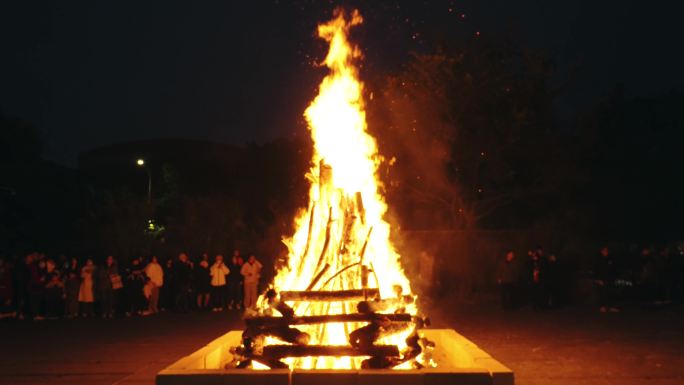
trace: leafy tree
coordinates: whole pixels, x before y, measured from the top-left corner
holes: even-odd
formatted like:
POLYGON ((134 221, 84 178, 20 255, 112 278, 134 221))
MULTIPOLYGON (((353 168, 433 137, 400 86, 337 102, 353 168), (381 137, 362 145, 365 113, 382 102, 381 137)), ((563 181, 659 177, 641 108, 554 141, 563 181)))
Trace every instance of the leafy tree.
MULTIPOLYGON (((546 57, 522 52, 509 43, 473 42, 458 53, 441 51, 431 54, 416 54, 400 73, 389 77, 371 104, 371 125, 380 141, 380 147, 390 160, 385 173, 388 193, 409 227, 472 229, 479 227, 504 227, 513 225, 510 218, 523 206, 527 212, 539 213, 546 210, 544 198, 558 191, 560 182, 570 171, 564 162, 568 155, 561 147, 561 138, 554 126, 552 102, 555 96, 548 82, 554 67, 546 57)), ((530 222, 527 214, 515 220, 530 222)))

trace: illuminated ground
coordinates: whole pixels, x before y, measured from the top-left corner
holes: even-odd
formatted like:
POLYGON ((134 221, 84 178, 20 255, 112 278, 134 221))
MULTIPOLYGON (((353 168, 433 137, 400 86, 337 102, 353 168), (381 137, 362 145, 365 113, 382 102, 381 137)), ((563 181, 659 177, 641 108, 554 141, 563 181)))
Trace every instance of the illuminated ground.
MULTIPOLYGON (((489 352, 516 372, 517 384, 525 385, 548 384, 639 384, 678 385, 684 382, 684 308, 678 307, 651 312, 630 308, 620 314, 599 314, 586 307, 577 307, 546 313, 536 313, 527 309, 505 314, 492 305, 473 306, 460 306, 450 314, 436 314, 435 326, 453 327, 489 352)), ((107 321, 97 320, 22 322, 0 322, 0 384, 153 384, 154 374, 162 368, 229 329, 239 325, 238 320, 225 314, 165 314, 158 317, 107 321)))

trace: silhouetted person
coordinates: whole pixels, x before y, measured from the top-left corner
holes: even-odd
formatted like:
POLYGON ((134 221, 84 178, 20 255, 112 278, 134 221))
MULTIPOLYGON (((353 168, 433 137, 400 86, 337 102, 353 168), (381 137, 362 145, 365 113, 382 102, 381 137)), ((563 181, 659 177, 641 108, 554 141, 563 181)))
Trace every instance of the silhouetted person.
POLYGON ((545 277, 545 260, 543 257, 543 253, 539 247, 536 251, 532 251, 528 252, 529 258, 527 272, 527 278, 531 302, 534 309, 539 310, 544 309, 546 300, 544 281, 545 277))
POLYGON ((116 306, 114 287, 114 277, 118 277, 117 284, 117 290, 122 288, 117 266, 114 260, 113 256, 108 256, 105 261, 104 265, 98 269, 97 279, 98 297, 100 302, 101 318, 113 318, 116 306))
POLYGON ((24 319, 27 314, 29 314, 29 305, 28 288, 30 277, 29 265, 32 263, 33 255, 29 254, 21 261, 17 261, 13 271, 13 281, 14 303, 18 319, 24 319))
POLYGON ((189 301, 190 301, 192 277, 193 272, 191 263, 188 258, 187 254, 183 253, 180 253, 176 264, 174 268, 175 270, 175 277, 176 299, 175 298, 176 311, 185 312, 189 311, 190 306, 189 301))
POLYGON ((657 289, 656 305, 670 304, 672 300, 673 289, 675 285, 675 281, 677 277, 675 266, 669 247, 663 247, 660 251, 657 258, 657 280, 658 284, 657 289))
POLYGON ((497 271, 497 281, 500 291, 501 304, 504 310, 512 310, 515 306, 517 284, 519 280, 519 271, 517 261, 515 254, 512 250, 506 252, 504 258, 499 263, 497 271))
POLYGON ((144 288, 146 280, 145 272, 140 260, 140 258, 135 257, 131 260, 131 264, 126 273, 124 289, 127 297, 127 302, 126 315, 132 315, 134 314, 141 315, 148 307, 147 301, 144 294, 144 288))
POLYGON ((49 319, 56 319, 61 316, 62 304, 62 298, 64 285, 61 273, 56 267, 55 260, 49 259, 46 262, 44 298, 45 298, 45 316, 49 319))
POLYGON ((597 287, 598 285, 600 311, 603 312, 609 311, 613 312, 617 312, 620 310, 615 306, 614 291, 614 284, 617 274, 617 268, 616 263, 609 250, 608 247, 602 247, 594 265, 594 271, 597 287))
POLYGON ((552 308, 556 307, 560 304, 560 300, 562 293, 562 283, 563 285, 562 275, 556 255, 551 254, 546 260, 545 284, 546 302, 546 306, 552 308))
POLYGON ((230 310, 234 307, 239 310, 242 306, 243 300, 242 290, 243 284, 243 277, 241 273, 242 266, 244 263, 239 250, 235 250, 231 259, 229 267, 230 272, 228 278, 228 298, 229 302, 228 307, 230 310))
POLYGON ((649 247, 644 247, 641 251, 639 260, 637 266, 638 271, 636 275, 640 294, 640 299, 649 302, 655 301, 657 294, 657 266, 656 261, 649 247))
POLYGON ((16 314, 13 304, 14 294, 12 270, 9 262, 2 257, 0 257, 0 318, 10 317, 16 314))
POLYGON ((677 245, 677 249, 673 257, 674 259, 674 265, 673 269, 677 277, 676 281, 675 292, 675 300, 684 301, 684 244, 677 245))
POLYGON ((38 253, 34 253, 34 260, 28 265, 29 271, 29 297, 31 312, 31 314, 34 320, 44 320, 43 311, 45 276, 46 263, 43 256, 38 253))
POLYGON ((65 318, 74 318, 78 317, 79 311, 79 300, 78 300, 81 281, 80 267, 78 263, 78 259, 74 257, 70 261, 65 271, 63 272, 65 288, 65 318))
POLYGON ((197 309, 203 310, 208 308, 210 299, 211 281, 211 276, 209 270, 209 257, 207 253, 203 253, 199 261, 194 269, 194 286, 196 294, 197 309))
POLYGON ((126 298, 124 294, 124 282, 118 262, 113 256, 108 256, 106 260, 106 266, 113 291, 113 311, 112 315, 121 314, 126 306, 125 305, 126 298))
POLYGON ((173 258, 169 258, 163 266, 164 278, 164 285, 160 288, 159 309, 163 311, 170 310, 175 306, 175 301, 177 292, 175 274, 175 262, 173 258))

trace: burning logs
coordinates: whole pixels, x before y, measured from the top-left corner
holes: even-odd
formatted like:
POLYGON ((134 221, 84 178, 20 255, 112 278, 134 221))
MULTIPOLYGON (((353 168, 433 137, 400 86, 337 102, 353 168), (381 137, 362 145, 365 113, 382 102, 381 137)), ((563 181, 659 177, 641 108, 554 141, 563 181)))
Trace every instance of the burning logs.
POLYGON ((315 201, 311 206, 310 214, 309 218, 308 233, 305 248, 301 258, 299 266, 299 270, 302 270, 304 263, 306 260, 310 246, 314 221, 315 208, 316 208, 315 201))
POLYGON ((360 313, 305 316, 295 316, 294 311, 284 301, 322 302, 347 301, 372 297, 379 298, 379 289, 365 289, 330 291, 285 291, 278 294, 272 288, 266 293, 269 309, 282 313, 282 317, 268 316, 260 316, 245 318, 246 329, 242 337, 242 346, 233 349, 237 364, 233 367, 248 368, 253 360, 271 368, 284 368, 289 367, 281 359, 288 358, 333 356, 331 357, 368 357, 361 362, 361 368, 391 368, 411 361, 415 367, 421 367, 418 357, 424 350, 425 341, 419 337, 416 330, 428 324, 429 320, 399 311, 391 314, 376 313, 375 309, 402 309, 400 305, 413 301, 411 296, 403 296, 400 290, 396 290, 396 298, 384 300, 377 299, 371 301, 363 300, 358 303, 360 313), (366 323, 368 324, 349 333, 349 346, 331 345, 309 345, 311 339, 310 335, 296 328, 297 325, 321 324, 323 328, 330 323, 366 323), (411 333, 406 340, 406 347, 401 352, 398 346, 378 344, 381 339, 401 333, 411 333), (288 344, 263 345, 267 337, 273 337, 288 344))
POLYGON ((376 288, 371 288, 367 289, 342 290, 334 291, 284 291, 280 292, 280 297, 281 301, 301 301, 318 302, 353 301, 364 300, 367 298, 375 298, 379 296, 379 290, 376 288))
POLYGON ((369 313, 365 314, 357 313, 351 314, 319 315, 314 316, 290 317, 266 317, 262 316, 249 318, 245 318, 245 322, 248 328, 253 327, 260 328, 281 326, 284 325, 288 326, 327 323, 360 322, 372 322, 376 321, 393 322, 419 322, 422 320, 418 317, 414 317, 409 314, 383 314, 369 313))
POLYGON ((381 338, 406 331, 412 328, 414 325, 408 322, 394 323, 379 321, 381 322, 373 322, 350 333, 349 340, 351 346, 358 348, 366 348, 372 346, 381 338))
POLYGON ((357 348, 349 346, 304 345, 270 345, 265 347, 257 352, 251 349, 240 348, 232 349, 232 353, 240 358, 234 365, 238 368, 247 368, 251 363, 251 361, 257 361, 273 369, 289 367, 280 360, 289 357, 318 357, 329 356, 333 357, 352 356, 369 356, 371 361, 386 362, 384 361, 395 362, 400 361, 401 357, 399 350, 395 345, 376 345, 364 348, 357 348))
POLYGON ((327 272, 330 267, 331 266, 327 263, 326 263, 323 268, 314 278, 307 288, 307 292, 308 291, 312 290, 315 285, 319 282, 323 275, 327 272))
POLYGON ((248 328, 243 334, 243 340, 249 338, 255 340, 267 336, 276 338, 285 342, 297 345, 305 345, 309 343, 310 339, 310 335, 295 328, 289 327, 286 325, 279 325, 277 326, 273 326, 254 328, 248 328))
POLYGON ((393 345, 376 345, 365 347, 339 346, 317 345, 298 346, 292 345, 270 345, 263 348, 263 356, 273 358, 296 357, 321 356, 376 356, 399 357, 400 353, 397 347, 393 345))

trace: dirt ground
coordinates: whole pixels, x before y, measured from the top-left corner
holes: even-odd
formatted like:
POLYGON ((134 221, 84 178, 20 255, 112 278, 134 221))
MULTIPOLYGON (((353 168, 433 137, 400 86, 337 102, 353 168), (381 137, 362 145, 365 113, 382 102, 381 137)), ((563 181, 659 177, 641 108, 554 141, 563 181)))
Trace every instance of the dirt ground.
MULTIPOLYGON (((601 314, 587 306, 577 306, 552 311, 536 312, 526 308, 504 313, 493 304, 436 306, 447 311, 432 315, 434 327, 451 327, 472 340, 497 359, 514 370, 517 385, 558 384, 617 384, 684 385, 684 307, 678 306, 662 309, 629 308, 617 314, 601 314)), ((156 372, 225 332, 240 327, 237 314, 198 313, 180 314, 170 313, 152 317, 108 320, 67 320, 34 322, 6 320, 0 321, 0 384, 153 384, 156 372)))

